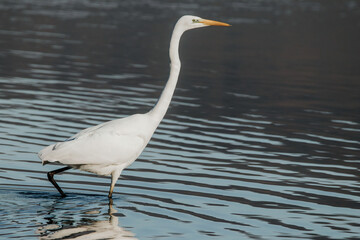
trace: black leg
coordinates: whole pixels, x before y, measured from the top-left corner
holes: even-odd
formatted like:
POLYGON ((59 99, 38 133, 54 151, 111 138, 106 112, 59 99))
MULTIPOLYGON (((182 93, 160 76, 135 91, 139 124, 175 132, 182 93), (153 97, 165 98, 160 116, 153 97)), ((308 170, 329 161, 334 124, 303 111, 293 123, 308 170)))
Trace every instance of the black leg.
POLYGON ((55 178, 53 178, 55 174, 71 169, 71 167, 63 167, 65 168, 58 169, 47 173, 48 178, 51 183, 52 183, 62 196, 63 197, 67 196, 66 195, 59 186, 54 179, 55 178))

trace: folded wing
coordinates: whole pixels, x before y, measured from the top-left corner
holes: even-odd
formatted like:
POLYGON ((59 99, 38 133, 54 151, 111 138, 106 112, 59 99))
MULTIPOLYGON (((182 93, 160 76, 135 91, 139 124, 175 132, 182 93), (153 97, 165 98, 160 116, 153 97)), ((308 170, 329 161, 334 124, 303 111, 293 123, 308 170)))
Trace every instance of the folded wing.
POLYGON ((89 131, 84 134, 69 139, 69 140, 51 145, 39 152, 39 156, 42 160, 44 164, 51 162, 57 162, 67 165, 100 164, 102 165, 123 164, 129 162, 129 164, 137 158, 145 147, 146 143, 145 139, 142 136, 134 134, 120 134, 115 131, 89 131))

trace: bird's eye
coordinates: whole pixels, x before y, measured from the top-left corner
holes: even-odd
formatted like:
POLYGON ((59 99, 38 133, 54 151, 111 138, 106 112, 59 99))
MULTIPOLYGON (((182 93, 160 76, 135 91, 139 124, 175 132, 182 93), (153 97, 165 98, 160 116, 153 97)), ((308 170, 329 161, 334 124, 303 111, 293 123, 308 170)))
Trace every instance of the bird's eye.
POLYGON ((199 20, 197 19, 193 19, 192 22, 195 23, 199 23, 199 20))

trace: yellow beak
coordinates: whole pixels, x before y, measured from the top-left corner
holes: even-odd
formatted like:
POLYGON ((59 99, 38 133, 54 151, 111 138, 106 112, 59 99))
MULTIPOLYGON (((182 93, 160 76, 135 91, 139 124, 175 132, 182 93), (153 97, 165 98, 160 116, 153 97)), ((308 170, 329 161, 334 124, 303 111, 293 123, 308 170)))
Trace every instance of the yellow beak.
POLYGON ((203 19, 198 22, 202 23, 206 25, 215 26, 232 26, 229 24, 217 21, 210 20, 204 19, 203 19))

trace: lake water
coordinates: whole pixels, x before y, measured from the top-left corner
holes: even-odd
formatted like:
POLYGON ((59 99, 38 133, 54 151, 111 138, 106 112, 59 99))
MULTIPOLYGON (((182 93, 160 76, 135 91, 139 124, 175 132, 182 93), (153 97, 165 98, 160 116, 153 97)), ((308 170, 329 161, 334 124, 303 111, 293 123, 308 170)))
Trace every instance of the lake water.
POLYGON ((0 239, 261 239, 360 239, 360 32, 360 3, 356 1, 311 1, 307 0, 263 1, 162 1, 18 0, 1 0, 0 8, 0 239), (176 20, 183 14, 191 14, 232 24, 230 28, 209 28, 194 30, 183 35, 181 46, 182 72, 170 109, 146 149, 136 162, 125 170, 117 183, 112 204, 107 199, 110 178, 71 170, 55 177, 68 196, 63 199, 48 181, 46 173, 59 167, 50 165, 42 166, 36 153, 45 146, 63 140, 83 129, 109 120, 147 111, 155 104, 167 79, 169 70, 168 48, 171 31, 176 20))

